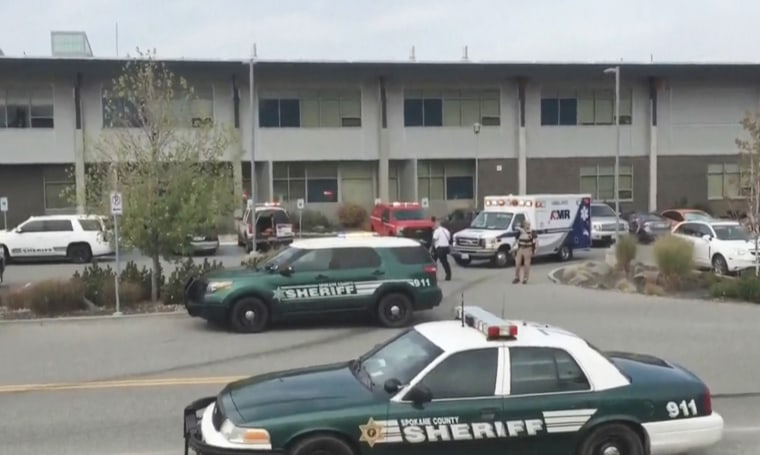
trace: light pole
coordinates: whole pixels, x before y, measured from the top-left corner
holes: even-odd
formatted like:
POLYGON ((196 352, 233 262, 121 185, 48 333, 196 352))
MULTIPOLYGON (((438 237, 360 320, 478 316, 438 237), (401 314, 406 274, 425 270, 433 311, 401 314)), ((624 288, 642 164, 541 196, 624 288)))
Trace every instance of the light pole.
MULTIPOLYGON (((255 152, 255 145, 256 115, 255 104, 254 65, 254 60, 256 52, 254 43, 251 57, 249 61, 249 100, 251 120, 250 141, 251 179, 250 200, 252 205, 251 210, 250 221, 253 225, 251 234, 252 246, 252 251, 256 252, 256 214, 255 209, 256 205, 255 201, 256 195, 255 152)), ((249 203, 246 200, 246 205, 249 203)))
POLYGON ((473 130, 475 137, 475 150, 474 189, 475 209, 477 212, 479 205, 479 136, 481 125, 479 122, 473 123, 473 130))
POLYGON ((614 169, 614 193, 616 218, 615 233, 616 243, 619 239, 620 231, 620 218, 619 195, 619 165, 621 146, 620 121, 620 110, 619 106, 620 96, 620 66, 604 69, 604 74, 614 74, 615 82, 615 114, 616 136, 616 149, 614 169))

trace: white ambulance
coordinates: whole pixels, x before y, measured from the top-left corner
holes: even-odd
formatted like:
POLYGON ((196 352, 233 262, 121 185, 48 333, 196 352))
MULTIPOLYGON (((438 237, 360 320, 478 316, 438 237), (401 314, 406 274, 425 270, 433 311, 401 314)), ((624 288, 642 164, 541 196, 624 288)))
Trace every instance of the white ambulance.
POLYGON ((513 261, 510 252, 515 246, 517 239, 517 228, 526 218, 538 236, 535 256, 555 255, 561 262, 572 258, 574 250, 591 248, 591 237, 590 194, 537 194, 527 195, 485 196, 484 201, 484 208, 472 222, 470 227, 454 234, 451 252, 456 262, 461 266, 467 266, 474 260, 490 260, 494 266, 505 267, 513 261))

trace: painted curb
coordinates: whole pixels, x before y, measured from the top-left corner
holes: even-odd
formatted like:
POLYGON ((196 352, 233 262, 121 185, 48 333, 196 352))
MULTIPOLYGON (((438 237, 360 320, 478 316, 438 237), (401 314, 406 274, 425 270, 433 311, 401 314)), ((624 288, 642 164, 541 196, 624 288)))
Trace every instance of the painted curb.
POLYGON ((186 311, 182 310, 148 313, 128 314, 124 314, 120 316, 106 315, 83 316, 40 318, 18 319, 0 319, 0 325, 21 324, 31 324, 77 322, 112 320, 115 321, 129 319, 168 317, 177 317, 183 315, 187 315, 186 311))

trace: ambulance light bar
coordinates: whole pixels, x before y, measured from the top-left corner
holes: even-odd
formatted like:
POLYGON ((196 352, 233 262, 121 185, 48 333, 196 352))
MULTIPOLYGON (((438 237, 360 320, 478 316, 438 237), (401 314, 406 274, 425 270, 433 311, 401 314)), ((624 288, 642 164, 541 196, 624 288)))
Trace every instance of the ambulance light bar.
POLYGON ((473 306, 461 306, 456 308, 456 319, 461 320, 468 326, 474 328, 484 334, 488 340, 507 339, 516 339, 518 334, 518 326, 515 324, 500 318, 485 310, 479 307, 473 306))
POLYGON ((531 207, 535 205, 538 209, 544 206, 543 201, 537 201, 529 200, 521 199, 523 200, 503 198, 495 199, 491 199, 487 198, 485 201, 485 206, 498 206, 505 207, 503 206, 522 207, 531 207))
POLYGON ((394 201, 396 202, 392 202, 392 206, 397 207, 403 206, 404 207, 417 207, 421 205, 417 202, 402 202, 394 201))

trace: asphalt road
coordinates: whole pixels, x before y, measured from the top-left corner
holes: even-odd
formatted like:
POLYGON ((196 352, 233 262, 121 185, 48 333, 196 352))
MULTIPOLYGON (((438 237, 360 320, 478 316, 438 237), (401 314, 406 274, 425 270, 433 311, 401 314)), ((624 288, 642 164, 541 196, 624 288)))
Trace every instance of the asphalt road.
MULTIPOLYGON (((173 455, 182 453, 181 411, 189 401, 216 393, 232 377, 353 358, 397 332, 360 323, 343 323, 328 327, 313 325, 278 327, 263 335, 240 335, 228 333, 182 315, 89 321, 0 323, 0 406, 4 418, 0 430, 0 454, 19 455, 71 454, 84 455, 173 455), (68 383, 49 390, 28 390, 28 384, 68 383), (107 382, 95 387, 87 381, 129 381, 107 382)), ((760 315, 760 306, 719 304, 606 293, 551 284, 544 275, 556 264, 535 265, 530 285, 509 285, 512 271, 482 268, 454 269, 454 281, 442 284, 448 297, 440 309, 420 316, 419 320, 450 318, 463 293, 467 304, 477 304, 508 317, 545 321, 579 332, 599 347, 651 353, 682 363, 704 378, 717 396, 713 407, 726 418, 727 432, 720 445, 695 455, 746 455, 760 453, 760 364, 760 348, 755 341, 760 315)))

